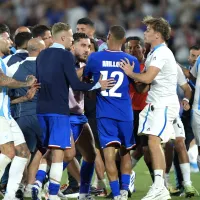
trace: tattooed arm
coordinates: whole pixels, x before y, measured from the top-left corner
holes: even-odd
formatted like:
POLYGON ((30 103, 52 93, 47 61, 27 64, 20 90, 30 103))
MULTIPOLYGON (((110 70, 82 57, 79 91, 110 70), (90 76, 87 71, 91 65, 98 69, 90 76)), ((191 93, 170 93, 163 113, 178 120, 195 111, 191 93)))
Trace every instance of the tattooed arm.
POLYGON ((24 82, 18 81, 5 75, 1 69, 0 70, 0 86, 4 87, 13 88, 29 87, 30 86, 36 81, 36 78, 33 76, 28 76, 26 82, 24 82))

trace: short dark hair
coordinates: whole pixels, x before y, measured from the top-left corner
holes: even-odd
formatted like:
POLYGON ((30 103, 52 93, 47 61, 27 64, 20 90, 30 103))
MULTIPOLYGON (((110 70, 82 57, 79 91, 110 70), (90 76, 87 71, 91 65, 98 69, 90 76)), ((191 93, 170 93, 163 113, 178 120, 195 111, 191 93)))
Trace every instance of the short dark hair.
POLYGON ((123 27, 118 25, 115 25, 111 27, 109 31, 110 31, 110 32, 114 37, 116 40, 121 40, 125 37, 125 33, 126 33, 124 28, 123 27))
POLYGON ((190 47, 189 50, 200 50, 200 46, 198 45, 194 45, 190 47))
POLYGON ((84 18, 82 18, 77 21, 77 25, 78 24, 91 25, 89 26, 93 27, 95 26, 94 22, 90 19, 86 17, 84 18))
POLYGON ((20 48, 21 47, 32 38, 32 34, 28 32, 20 32, 22 33, 18 33, 15 37, 15 40, 14 41, 17 48, 20 48))
POLYGON ((137 36, 131 36, 126 38, 126 43, 132 40, 136 40, 136 41, 140 42, 141 46, 144 47, 144 40, 141 38, 137 36))
POLYGON ((89 37, 84 33, 79 33, 81 32, 77 33, 74 33, 73 35, 74 43, 77 42, 79 42, 81 38, 82 39, 89 39, 89 37))
POLYGON ((9 27, 5 24, 0 24, 0 34, 1 34, 5 32, 7 32, 10 36, 10 31, 9 27))
POLYGON ((37 25, 33 27, 32 30, 33 38, 40 37, 38 36, 43 37, 44 36, 46 31, 50 31, 50 28, 45 25, 37 25))
POLYGON ((98 50, 98 45, 97 41, 96 41, 92 38, 91 37, 90 41, 92 45, 93 43, 95 52, 99 51, 98 50))

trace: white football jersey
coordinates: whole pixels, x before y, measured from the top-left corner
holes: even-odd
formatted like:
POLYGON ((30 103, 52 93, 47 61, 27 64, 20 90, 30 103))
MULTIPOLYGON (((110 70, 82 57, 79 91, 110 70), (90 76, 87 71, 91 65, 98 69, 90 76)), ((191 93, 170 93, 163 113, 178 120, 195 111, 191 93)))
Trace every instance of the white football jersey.
POLYGON ((200 56, 199 56, 195 64, 190 71, 190 72, 196 79, 195 94, 194 96, 193 109, 197 109, 200 110, 200 56))
POLYGON ((145 63, 145 67, 148 69, 151 65, 160 69, 160 71, 154 79, 151 84, 148 94, 146 102, 148 103, 152 103, 157 105, 164 106, 174 105, 178 106, 179 104, 177 93, 177 64, 173 54, 169 48, 163 43, 155 47, 152 50, 148 55, 145 63))

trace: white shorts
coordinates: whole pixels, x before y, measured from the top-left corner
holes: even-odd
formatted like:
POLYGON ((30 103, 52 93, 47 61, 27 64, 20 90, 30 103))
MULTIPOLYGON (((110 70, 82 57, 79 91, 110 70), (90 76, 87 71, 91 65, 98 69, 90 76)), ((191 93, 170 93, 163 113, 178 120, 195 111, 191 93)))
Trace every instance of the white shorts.
POLYGON ((193 108, 192 113, 191 124, 194 135, 196 142, 197 146, 200 146, 200 110, 194 109, 193 108))
POLYGON ((21 130, 15 120, 12 118, 8 120, 4 117, 0 117, 0 145, 5 144, 9 142, 14 142, 14 145, 17 146, 21 144, 26 143, 24 137, 24 136, 21 130))
POLYGON ((154 135, 160 137, 163 143, 167 142, 171 139, 175 139, 174 129, 173 126, 173 122, 179 115, 179 111, 180 107, 178 106, 155 106, 151 104, 147 104, 140 114, 139 117, 139 124, 138 135, 143 135, 141 134, 150 135, 154 135))
POLYGON ((181 137, 185 138, 185 132, 183 124, 180 117, 178 117, 174 120, 173 124, 174 132, 176 139, 177 137, 181 137))

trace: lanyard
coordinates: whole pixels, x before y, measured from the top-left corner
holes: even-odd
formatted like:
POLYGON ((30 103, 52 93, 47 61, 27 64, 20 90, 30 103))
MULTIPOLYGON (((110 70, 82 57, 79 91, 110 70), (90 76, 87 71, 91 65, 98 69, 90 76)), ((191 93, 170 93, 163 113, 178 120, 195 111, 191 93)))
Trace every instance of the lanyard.
POLYGON ((163 44, 156 45, 152 50, 150 53, 150 55, 153 54, 154 51, 163 46, 167 46, 166 45, 162 43, 163 44))

